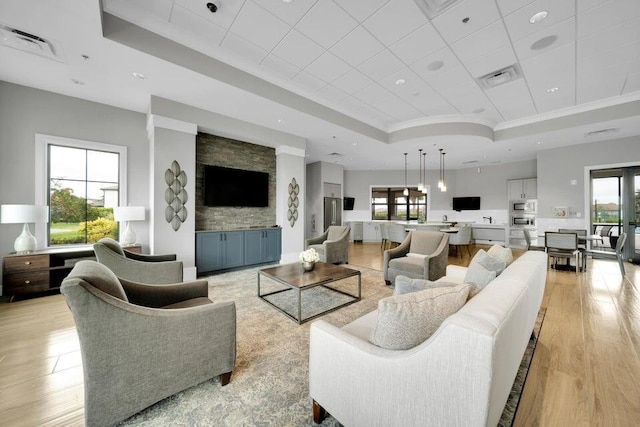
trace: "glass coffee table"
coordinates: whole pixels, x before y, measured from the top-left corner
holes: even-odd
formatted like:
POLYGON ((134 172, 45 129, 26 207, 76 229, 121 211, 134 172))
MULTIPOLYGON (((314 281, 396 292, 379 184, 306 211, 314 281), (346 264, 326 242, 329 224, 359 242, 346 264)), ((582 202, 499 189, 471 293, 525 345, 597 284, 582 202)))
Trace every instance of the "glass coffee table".
POLYGON ((257 296, 283 313, 299 324, 306 322, 320 316, 361 300, 361 275, 360 271, 337 265, 317 262, 313 271, 305 272, 300 263, 287 264, 259 270, 257 278, 257 296), (357 277, 357 295, 327 285, 351 277, 357 277), (317 303, 314 307, 315 313, 303 318, 303 303, 302 296, 303 292, 311 299, 315 298, 317 303), (265 293, 261 293, 261 277, 267 278, 285 286, 265 293))

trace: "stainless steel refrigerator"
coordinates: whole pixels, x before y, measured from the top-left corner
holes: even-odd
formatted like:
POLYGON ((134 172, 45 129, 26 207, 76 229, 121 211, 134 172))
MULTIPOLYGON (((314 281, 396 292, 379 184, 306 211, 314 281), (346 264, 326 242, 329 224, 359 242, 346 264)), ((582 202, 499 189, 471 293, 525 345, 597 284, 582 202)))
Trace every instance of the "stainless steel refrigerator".
POLYGON ((326 231, 330 225, 342 225, 341 212, 342 214, 342 199, 338 198, 324 197, 324 227, 323 231, 326 231))

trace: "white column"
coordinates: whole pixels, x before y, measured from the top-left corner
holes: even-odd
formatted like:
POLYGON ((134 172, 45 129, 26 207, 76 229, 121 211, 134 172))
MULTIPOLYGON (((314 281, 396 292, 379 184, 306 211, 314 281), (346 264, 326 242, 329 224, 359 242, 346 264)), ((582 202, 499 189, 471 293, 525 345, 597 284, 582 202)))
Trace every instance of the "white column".
POLYGON ((306 183, 305 174, 305 150, 288 146, 281 146, 276 148, 276 221, 282 228, 282 263, 296 262, 300 253, 304 248, 305 196, 306 183), (297 212, 297 219, 292 227, 288 218, 289 204, 289 185, 294 177, 299 189, 297 196, 298 203, 297 212))
POLYGON ((150 190, 149 194, 150 218, 150 250, 152 254, 175 253, 184 266, 184 281, 196 279, 195 254, 195 181, 196 143, 197 125, 157 115, 148 114, 147 128, 150 145, 150 190), (168 188, 165 176, 166 171, 171 168, 174 161, 178 163, 181 170, 186 176, 186 184, 184 188, 188 198, 184 205, 186 209, 186 217, 176 231, 166 220, 165 216, 168 205, 165 199, 165 193, 168 188))

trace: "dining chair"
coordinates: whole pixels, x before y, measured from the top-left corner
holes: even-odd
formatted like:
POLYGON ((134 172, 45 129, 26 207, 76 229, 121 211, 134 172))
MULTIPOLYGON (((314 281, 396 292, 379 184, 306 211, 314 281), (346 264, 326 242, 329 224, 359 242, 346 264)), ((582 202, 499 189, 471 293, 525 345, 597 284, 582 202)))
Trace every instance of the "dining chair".
POLYGON ((568 265, 570 265, 569 260, 575 256, 576 275, 580 270, 581 265, 580 260, 581 252, 578 247, 578 234, 574 232, 547 232, 545 234, 545 245, 546 251, 549 257, 553 257, 554 261, 554 268, 557 268, 557 262, 558 258, 564 258, 568 260, 568 265))
POLYGON ((611 258, 615 257, 615 258, 618 263, 621 273, 623 277, 625 276, 624 259, 623 261, 622 251, 627 238, 627 233, 621 233, 618 238, 616 243, 615 250, 615 254, 609 252, 609 253, 598 252, 597 255, 598 258, 611 258))
POLYGON ((386 223, 381 223, 380 225, 381 239, 381 249, 382 251, 386 250, 389 245, 389 243, 388 228, 386 223))
POLYGON ((545 251, 545 247, 543 246, 532 245, 531 240, 530 230, 523 230, 523 233, 526 244, 526 248, 527 250, 540 251, 545 251))
POLYGON ((558 229, 558 232, 567 233, 576 233, 578 238, 578 249, 581 253, 582 267, 583 271, 586 271, 587 249, 588 250, 587 244, 588 238, 587 240, 588 234, 586 229, 558 229))

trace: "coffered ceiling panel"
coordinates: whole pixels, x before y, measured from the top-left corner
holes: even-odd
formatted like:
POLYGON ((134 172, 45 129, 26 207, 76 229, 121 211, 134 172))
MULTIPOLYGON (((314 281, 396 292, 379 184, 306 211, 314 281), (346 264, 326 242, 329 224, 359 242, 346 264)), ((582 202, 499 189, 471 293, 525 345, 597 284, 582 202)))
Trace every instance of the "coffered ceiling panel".
POLYGON ((477 78, 485 75, 491 72, 502 69, 506 67, 517 63, 517 59, 514 53, 512 45, 508 45, 487 54, 480 58, 466 64, 465 65, 472 77, 477 78))
POLYGON ((470 62, 502 47, 508 45, 510 41, 502 21, 498 20, 460 40, 452 44, 452 49, 459 59, 464 63, 470 62))
POLYGON ((330 52, 326 52, 308 66, 305 70, 319 78, 327 82, 331 82, 341 76, 345 74, 352 69, 349 65, 331 53, 330 52))
POLYGON ((505 16, 525 6, 534 2, 536 0, 495 0, 503 16, 505 16))
MULTIPOLYGON (((182 6, 193 13, 202 17, 228 30, 236 18, 238 13, 242 7, 244 2, 237 1, 229 2, 225 2, 224 7, 219 8, 218 12, 215 14, 210 13, 206 6, 206 2, 199 0, 175 0, 174 5, 182 6)), ((135 0, 140 3, 148 3, 146 0, 135 0)), ((158 0, 154 0, 155 4, 158 0)))
POLYGON ((537 112, 524 79, 523 78, 486 90, 485 92, 502 116, 508 121, 523 117, 531 116, 537 114, 537 112))
POLYGON ((352 16, 356 20, 361 23, 368 18, 384 5, 390 1, 388 0, 369 0, 365 1, 357 0, 336 0, 335 2, 352 16))
POLYGON ((438 16, 433 20, 433 24, 447 43, 452 44, 459 40, 464 38, 493 22, 500 19, 500 15, 497 8, 494 0, 467 0, 457 4, 438 16))
POLYGON ((401 38, 425 24, 427 20, 415 4, 414 2, 407 0, 391 0, 362 24, 383 43, 388 46, 392 44, 401 38))
MULTIPOLYGON (((311 8, 318 0, 297 0, 287 3, 277 0, 253 0, 257 4, 281 19, 291 26, 295 26, 300 20, 311 8)), ((242 1, 233 1, 234 5, 233 6, 241 5, 242 1)), ((221 8, 224 10, 227 6, 228 1, 225 1, 221 8)), ((200 0, 193 0, 200 5, 204 3, 200 0)), ((217 11, 216 14, 210 14, 211 17, 216 16, 217 11)))
POLYGON ((324 49, 312 40, 295 30, 292 30, 278 45, 273 51, 273 53, 300 68, 304 68, 319 57, 324 51, 324 49))
POLYGON ((542 0, 536 0, 536 1, 504 17, 506 26, 512 41, 517 41, 528 36, 560 22, 575 15, 575 5, 574 1, 542 0), (545 11, 549 14, 541 22, 531 23, 530 20, 534 14, 545 11))
POLYGON ((514 42, 514 47, 518 58, 522 61, 555 49, 568 43, 575 42, 575 18, 572 17, 552 26, 546 27, 535 33, 514 42))
POLYGON ((359 65, 376 54, 382 51, 385 47, 363 27, 358 27, 350 33, 332 47, 330 51, 340 58, 354 67, 359 65))
POLYGON ((624 22, 640 17, 640 1, 634 0, 613 0, 579 14, 578 39, 618 25, 624 22))
POLYGON ((431 78, 446 72, 452 69, 463 66, 450 48, 445 48, 436 52, 413 64, 411 67, 420 76, 427 81, 431 78))
POLYGON ((247 1, 235 20, 231 29, 233 33, 252 43, 269 51, 275 47, 290 30, 290 26, 264 9, 257 5, 251 1, 247 1))
POLYGON ((311 9, 298 23, 295 27, 296 29, 325 48, 328 49, 350 32, 359 24, 332 1, 317 1, 311 9))
POLYGON ((636 40, 640 40, 640 26, 637 20, 633 19, 590 35, 581 38, 578 47, 578 57, 583 58, 599 54, 623 44, 636 40))
POLYGON ((289 79, 293 77, 300 72, 300 68, 299 68, 280 58, 273 54, 269 54, 261 63, 260 66, 264 69, 266 69, 274 73, 279 76, 289 79))
POLYGON ((336 87, 352 95, 364 88, 369 86, 375 82, 357 70, 353 69, 331 83, 336 87))
POLYGON ((410 65, 428 55, 446 47, 445 43, 431 24, 427 23, 390 46, 390 50, 406 64, 410 65))
POLYGON ((257 64, 261 62, 268 53, 268 51, 259 47, 252 43, 234 34, 229 32, 224 39, 221 46, 228 51, 233 51, 238 59, 240 59, 250 63, 257 64))
POLYGON ((375 56, 357 67, 359 71, 376 81, 382 79, 392 73, 404 67, 404 64, 388 50, 385 49, 375 56))

